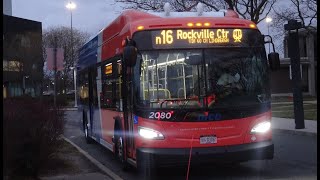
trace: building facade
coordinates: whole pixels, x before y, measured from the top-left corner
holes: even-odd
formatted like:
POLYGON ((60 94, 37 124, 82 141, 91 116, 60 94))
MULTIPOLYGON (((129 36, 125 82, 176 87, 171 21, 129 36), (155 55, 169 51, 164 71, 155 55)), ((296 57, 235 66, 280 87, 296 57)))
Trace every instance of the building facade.
POLYGON ((3 14, 3 97, 6 98, 7 97, 20 96, 24 94, 28 94, 32 96, 40 96, 42 91, 43 67, 42 40, 42 23, 40 22, 24 19, 3 14))
POLYGON ((12 1, 10 0, 3 0, 3 14, 7 15, 12 16, 12 1))
MULTIPOLYGON (((317 96, 317 36, 317 29, 307 31, 305 30, 299 30, 299 41, 300 57, 301 71, 302 69, 301 76, 301 80, 302 92, 309 95, 313 96, 317 96)), ((291 70, 291 64, 290 59, 288 53, 288 44, 287 42, 288 36, 284 36, 284 58, 280 59, 281 66, 280 70, 271 73, 271 84, 272 94, 283 94, 292 93, 293 89, 292 82, 290 74, 291 70)))

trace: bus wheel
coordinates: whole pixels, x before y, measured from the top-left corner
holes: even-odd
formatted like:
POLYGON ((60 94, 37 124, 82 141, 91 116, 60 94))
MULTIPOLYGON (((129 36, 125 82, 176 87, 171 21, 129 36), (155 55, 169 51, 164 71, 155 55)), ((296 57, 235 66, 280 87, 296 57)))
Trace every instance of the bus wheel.
POLYGON ((121 132, 120 134, 121 130, 118 130, 118 132, 115 138, 116 142, 116 151, 115 153, 117 157, 120 161, 122 165, 122 169, 126 171, 127 169, 128 171, 128 164, 125 160, 124 154, 125 155, 124 145, 122 133, 121 132))
POLYGON ((83 123, 84 127, 84 131, 86 142, 87 144, 91 144, 92 143, 92 139, 90 138, 88 132, 89 134, 89 129, 87 123, 87 119, 86 115, 84 115, 83 119, 84 125, 83 123))

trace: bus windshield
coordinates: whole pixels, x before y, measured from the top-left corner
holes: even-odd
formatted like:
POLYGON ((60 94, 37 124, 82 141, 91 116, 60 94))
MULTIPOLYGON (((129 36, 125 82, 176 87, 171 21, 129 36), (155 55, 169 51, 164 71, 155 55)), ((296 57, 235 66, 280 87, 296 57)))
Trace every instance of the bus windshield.
POLYGON ((137 77, 134 83, 135 87, 136 100, 138 107, 149 108, 174 109, 178 108, 189 109, 210 109, 230 107, 251 106, 270 102, 269 81, 267 63, 264 49, 261 47, 251 48, 237 47, 222 47, 218 48, 189 50, 160 50, 142 51, 135 70, 137 77))

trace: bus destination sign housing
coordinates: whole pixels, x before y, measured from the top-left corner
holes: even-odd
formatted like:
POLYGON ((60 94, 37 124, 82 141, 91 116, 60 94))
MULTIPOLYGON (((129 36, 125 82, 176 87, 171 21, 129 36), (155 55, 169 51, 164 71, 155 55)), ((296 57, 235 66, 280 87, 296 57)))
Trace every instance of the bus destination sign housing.
POLYGON ((170 29, 154 30, 140 31, 135 33, 132 39, 136 40, 138 49, 141 50, 164 49, 179 49, 181 48, 186 49, 199 48, 222 47, 248 47, 259 46, 263 47, 263 39, 261 33, 257 29, 223 28, 219 28, 211 29, 205 28, 207 29, 170 29))
POLYGON ((190 47, 201 47, 211 45, 215 46, 231 44, 241 44, 243 36, 243 29, 174 29, 172 30, 166 30, 152 31, 152 42, 153 48, 158 49, 174 47, 179 48, 183 48, 187 46, 190 47))

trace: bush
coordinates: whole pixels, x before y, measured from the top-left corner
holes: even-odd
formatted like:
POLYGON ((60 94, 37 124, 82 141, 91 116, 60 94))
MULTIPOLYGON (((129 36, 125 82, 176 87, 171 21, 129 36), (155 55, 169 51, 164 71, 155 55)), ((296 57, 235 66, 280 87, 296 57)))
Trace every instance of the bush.
POLYGON ((20 97, 16 98, 4 99, 4 123, 3 121, 4 129, 4 155, 4 171, 5 175, 11 178, 15 176, 26 177, 37 177, 39 171, 49 160, 50 155, 55 152, 60 136, 63 132, 64 113, 58 107, 55 111, 48 103, 29 97, 20 97))

